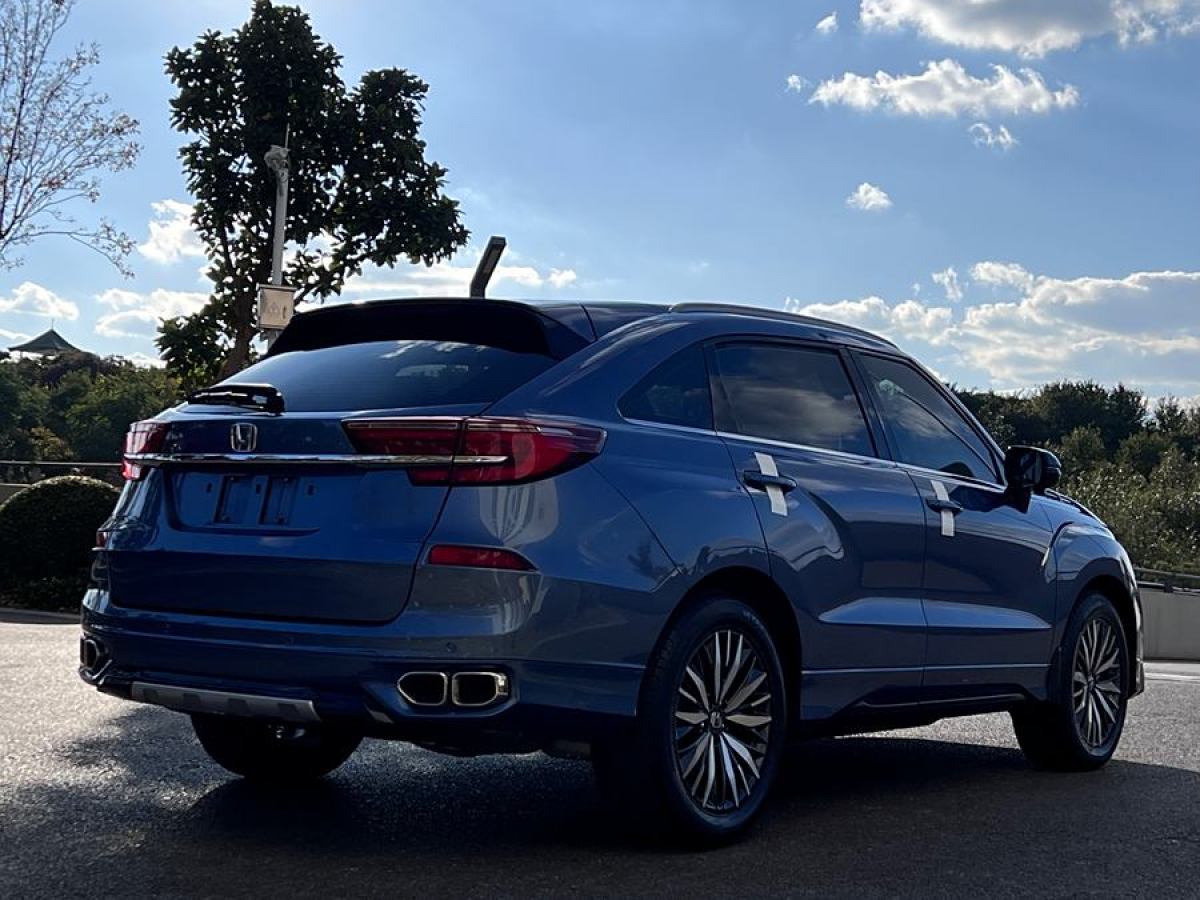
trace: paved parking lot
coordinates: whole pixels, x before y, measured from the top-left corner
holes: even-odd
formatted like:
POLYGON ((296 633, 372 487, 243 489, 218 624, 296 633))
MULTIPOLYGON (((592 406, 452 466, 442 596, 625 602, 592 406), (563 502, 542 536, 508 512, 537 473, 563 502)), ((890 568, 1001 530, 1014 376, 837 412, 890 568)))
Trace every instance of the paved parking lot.
POLYGON ((458 760, 391 743, 367 742, 352 761, 326 782, 301 790, 269 791, 227 777, 202 755, 183 716, 98 695, 75 679, 76 627, 68 623, 40 624, 0 611, 0 896, 148 896, 381 895, 402 896, 735 895, 974 896, 1096 894, 1195 897, 1200 890, 1200 667, 1162 667, 1136 705, 1118 758, 1103 772, 1086 775, 1048 775, 1026 769, 1004 716, 979 717, 893 735, 812 743, 793 753, 776 801, 755 833, 736 846, 701 854, 646 849, 628 841, 601 808, 586 764, 529 757, 458 760))

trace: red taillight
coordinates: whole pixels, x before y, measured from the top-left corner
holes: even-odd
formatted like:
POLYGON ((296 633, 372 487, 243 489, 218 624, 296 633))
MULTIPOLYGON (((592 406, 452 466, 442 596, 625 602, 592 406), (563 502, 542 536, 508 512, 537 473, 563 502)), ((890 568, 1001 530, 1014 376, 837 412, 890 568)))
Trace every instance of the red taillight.
POLYGON ((161 451, 169 427, 167 423, 148 420, 133 423, 126 434, 122 470, 123 477, 127 480, 138 480, 145 468, 130 460, 130 456, 161 451))
POLYGON ((439 565, 497 569, 516 571, 530 571, 535 568, 528 560, 516 552, 504 549, 453 545, 436 545, 428 553, 428 562, 432 565, 439 565))
POLYGON ((351 439, 359 453, 386 455, 408 464, 410 478, 414 484, 432 485, 465 484, 512 484, 532 481, 565 471, 597 455, 603 446, 605 434, 601 429, 567 423, 499 418, 437 419, 398 419, 348 420, 344 424, 351 439))

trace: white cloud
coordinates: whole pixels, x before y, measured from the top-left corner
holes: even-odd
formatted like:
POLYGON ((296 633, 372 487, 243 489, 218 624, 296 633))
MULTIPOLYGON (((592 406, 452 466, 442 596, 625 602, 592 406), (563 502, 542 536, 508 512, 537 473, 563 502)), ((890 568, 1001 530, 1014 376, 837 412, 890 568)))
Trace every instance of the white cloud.
POLYGON ((166 362, 160 358, 155 356, 151 356, 141 352, 135 352, 130 354, 125 354, 124 358, 141 368, 165 368, 166 362))
MULTIPOLYGON (((352 295, 437 296, 458 297, 467 296, 476 265, 473 261, 469 264, 458 265, 450 262, 440 262, 428 267, 421 265, 402 265, 390 269, 368 268, 362 275, 347 281, 342 293, 352 295)), ((498 265, 489 283, 489 295, 497 295, 496 287, 507 283, 528 289, 561 289, 577 281, 579 275, 571 268, 542 270, 530 265, 498 265)))
POLYGON ((810 82, 803 77, 797 74, 789 74, 786 80, 786 90, 792 92, 801 93, 809 86, 810 82))
POLYGON ((851 208, 866 211, 884 211, 892 206, 892 200, 884 190, 868 182, 862 182, 853 193, 846 198, 846 205, 851 208))
POLYGON ((994 148, 1003 152, 1007 152, 1019 143, 1018 141, 1006 127, 1002 125, 995 128, 984 122, 978 122, 971 125, 968 130, 972 137, 974 143, 978 146, 994 148))
POLYGON ((970 271, 971 279, 977 282, 994 286, 1010 286, 1026 292, 1033 286, 1034 277, 1019 264, 1008 262, 982 261, 975 264, 970 271))
POLYGON ((155 217, 148 223, 149 239, 138 246, 139 253, 153 261, 162 264, 170 264, 186 257, 204 257, 204 247, 191 224, 192 205, 172 199, 166 199, 151 204, 155 217))
POLYGON ((1200 9, 1200 0, 861 0, 860 21, 865 29, 894 30, 911 27, 932 40, 969 49, 1012 51, 1026 57, 1040 57, 1051 51, 1075 48, 1086 39, 1114 34, 1122 44, 1151 42, 1162 34, 1183 35, 1195 30, 1200 9))
POLYGON ((991 77, 977 77, 968 73, 960 63, 951 58, 927 63, 924 71, 918 74, 893 75, 882 70, 869 77, 846 71, 841 77, 820 82, 808 101, 826 106, 843 105, 862 111, 883 110, 901 115, 942 116, 1043 113, 1075 106, 1079 101, 1079 92, 1074 86, 1066 85, 1057 90, 1049 88, 1040 74, 1027 67, 1015 72, 1001 65, 993 65, 991 77))
POLYGON ((0 340, 7 342, 25 342, 33 336, 23 333, 10 331, 0 328, 0 340))
POLYGON ((0 313, 16 313, 72 321, 79 317, 79 307, 73 302, 65 299, 39 284, 27 281, 17 286, 8 297, 0 296, 0 313))
POLYGON ((155 336, 161 319, 193 314, 198 311, 208 300, 208 294, 200 292, 188 292, 157 289, 147 294, 121 289, 109 289, 96 296, 97 302, 113 310, 97 318, 95 330, 98 334, 109 337, 143 338, 155 336))
POLYGON ((912 348, 921 356, 945 369, 952 366, 957 380, 1003 389, 1019 389, 1058 379, 1093 379, 1111 384, 1120 381, 1153 394, 1195 395, 1200 392, 1200 272, 1163 271, 1134 273, 1121 277, 1081 277, 1066 279, 1034 274, 1013 263, 982 262, 971 268, 972 279, 1012 293, 1003 300, 955 309, 908 300, 892 305, 877 297, 826 304, 804 304, 787 300, 788 309, 864 327, 897 340, 926 345, 912 348))
POLYGON ((887 335, 900 336, 929 341, 942 334, 950 324, 953 314, 949 307, 930 307, 912 299, 892 306, 876 295, 857 300, 805 304, 793 298, 785 299, 785 307, 788 311, 851 325, 887 335))
POLYGON ((964 295, 963 289, 959 282, 956 270, 951 266, 942 271, 930 274, 934 283, 942 287, 947 300, 954 302, 960 301, 964 295))
POLYGON ((815 29, 816 32, 823 35, 830 35, 834 33, 838 30, 838 19, 836 11, 824 17, 816 24, 815 29))
POLYGON ((577 279, 577 273, 571 269, 551 269, 546 279, 553 288, 562 288, 576 281, 577 279))

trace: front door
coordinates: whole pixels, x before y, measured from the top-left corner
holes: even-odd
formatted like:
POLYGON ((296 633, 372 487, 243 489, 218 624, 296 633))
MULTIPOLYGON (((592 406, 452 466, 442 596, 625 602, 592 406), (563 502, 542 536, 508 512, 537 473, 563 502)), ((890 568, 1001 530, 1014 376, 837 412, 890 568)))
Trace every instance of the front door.
POLYGON ((863 352, 857 357, 871 396, 882 418, 895 459, 904 465, 922 498, 926 520, 925 611, 929 632, 925 682, 932 696, 970 687, 1001 692, 1007 687, 1031 687, 1041 683, 1050 657, 1056 594, 1055 582, 1047 576, 1052 529, 1038 502, 1021 501, 1004 489, 996 453, 942 388, 906 360, 863 352))
POLYGON ((731 452, 732 462, 754 500, 771 558, 772 574, 791 599, 800 623, 804 677, 801 699, 805 718, 826 716, 858 701, 909 702, 919 694, 925 653, 925 623, 921 600, 925 521, 921 500, 908 474, 891 462, 879 458, 842 354, 826 345, 762 341, 722 342, 711 349, 716 425, 731 452))

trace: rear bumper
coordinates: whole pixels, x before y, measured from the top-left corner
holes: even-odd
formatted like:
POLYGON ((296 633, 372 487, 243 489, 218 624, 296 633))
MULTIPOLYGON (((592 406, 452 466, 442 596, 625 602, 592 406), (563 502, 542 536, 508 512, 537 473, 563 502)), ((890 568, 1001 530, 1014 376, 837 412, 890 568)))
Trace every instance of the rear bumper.
POLYGON ((633 663, 563 661, 514 655, 512 641, 502 633, 490 641, 477 635, 466 641, 441 635, 404 633, 402 617, 386 628, 300 626, 295 624, 219 620, 127 610, 110 606, 106 592, 93 590, 85 597, 82 622, 89 658, 80 668, 81 678, 105 693, 188 712, 213 712, 284 721, 317 721, 352 727, 371 735, 479 749, 541 747, 560 740, 582 740, 634 714, 644 667, 633 663), (396 686, 401 676, 413 672, 492 672, 504 675, 506 695, 479 707, 458 706, 450 701, 432 706, 411 704, 396 686))

